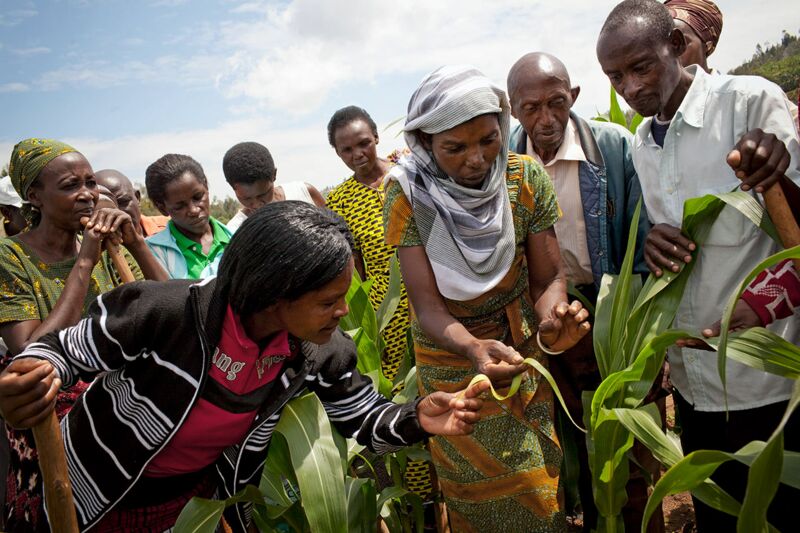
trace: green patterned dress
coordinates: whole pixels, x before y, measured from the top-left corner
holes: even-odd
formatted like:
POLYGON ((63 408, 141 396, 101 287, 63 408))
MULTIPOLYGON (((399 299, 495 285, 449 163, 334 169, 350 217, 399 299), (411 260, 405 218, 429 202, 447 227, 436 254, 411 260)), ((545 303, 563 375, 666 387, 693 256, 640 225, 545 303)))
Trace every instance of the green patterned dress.
MULTIPOLYGON (((519 393, 504 402, 486 401, 481 412, 482 418, 471 435, 460 437, 433 437, 429 446, 447 504, 452 530, 462 532, 515 532, 562 531, 565 527, 562 492, 558 481, 562 455, 554 429, 552 391, 546 381, 532 369, 525 374, 519 393)), ((514 347, 524 356, 547 362, 535 340, 536 320, 529 293, 525 246, 528 235, 551 228, 560 215, 552 183, 541 167, 528 157, 510 153, 506 178, 515 229, 516 253, 511 269, 499 285, 476 299, 462 302, 444 299, 449 311, 477 338, 499 340, 514 347)), ((420 328, 412 310, 411 326, 421 395, 439 390, 453 392, 463 389, 475 374, 470 361, 461 355, 450 353, 436 345, 420 328)), ((387 184, 384 214, 387 244, 399 246, 422 246, 422 242, 415 222, 411 205, 396 180, 387 184)))

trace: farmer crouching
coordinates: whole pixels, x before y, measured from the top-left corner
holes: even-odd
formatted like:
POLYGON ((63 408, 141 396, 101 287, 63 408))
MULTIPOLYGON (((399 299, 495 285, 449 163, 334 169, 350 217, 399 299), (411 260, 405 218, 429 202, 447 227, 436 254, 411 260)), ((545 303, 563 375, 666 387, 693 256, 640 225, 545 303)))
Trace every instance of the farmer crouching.
MULTIPOLYGON (((482 402, 476 397, 489 386, 485 383, 475 385, 460 399, 441 391, 402 406, 386 401, 356 369, 355 344, 338 329, 339 320, 349 311, 344 299, 353 273, 352 240, 343 222, 330 212, 299 202, 283 202, 268 205, 248 218, 230 242, 220 266, 219 277, 203 281, 135 282, 101 296, 78 325, 46 336, 20 354, 0 377, 0 411, 13 426, 32 426, 48 416, 58 387, 99 376, 61 425, 80 527, 101 531, 146 528, 155 532, 171 528, 185 503, 193 496, 226 497, 260 479, 265 453, 285 403, 309 389, 317 394, 338 431, 381 453, 410 444, 430 434, 459 435, 470 433, 482 402), (56 369, 43 380, 31 380, 15 369, 27 358, 45 359, 56 369)), ((227 509, 226 519, 235 531, 246 531, 249 515, 243 505, 227 509)))

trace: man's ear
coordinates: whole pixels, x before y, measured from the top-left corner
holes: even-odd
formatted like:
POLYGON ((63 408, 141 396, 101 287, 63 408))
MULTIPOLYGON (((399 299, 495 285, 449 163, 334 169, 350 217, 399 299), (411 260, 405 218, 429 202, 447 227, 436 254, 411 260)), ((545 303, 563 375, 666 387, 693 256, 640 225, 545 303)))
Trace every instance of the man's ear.
POLYGON ((580 86, 575 86, 570 89, 570 91, 572 102, 573 106, 578 97, 580 93, 580 86))
POLYGON ((669 41, 669 45, 671 49, 676 57, 680 57, 685 51, 687 47, 687 42, 685 37, 682 31, 678 28, 674 28, 670 35, 669 41))

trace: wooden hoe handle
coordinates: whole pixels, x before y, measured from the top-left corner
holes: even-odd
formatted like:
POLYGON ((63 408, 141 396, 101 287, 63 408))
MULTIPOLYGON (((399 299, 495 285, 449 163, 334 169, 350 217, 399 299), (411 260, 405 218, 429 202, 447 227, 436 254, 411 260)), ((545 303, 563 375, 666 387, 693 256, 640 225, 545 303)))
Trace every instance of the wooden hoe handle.
MULTIPOLYGON (((780 184, 775 184, 763 193, 766 208, 775 226, 784 248, 789 248, 800 245, 800 229, 795 218, 782 188, 780 184)), ((797 272, 800 273, 800 259, 794 259, 794 265, 797 272)))
POLYGON ((75 533, 79 531, 67 466, 65 451, 57 418, 54 411, 46 420, 32 428, 37 448, 39 466, 42 473, 45 498, 48 514, 48 519, 53 533, 75 533))
MULTIPOLYGON (((38 453, 38 460, 43 479, 44 490, 49 522, 53 533, 79 533, 78 524, 73 500, 71 484, 69 478, 65 451, 58 421, 54 411, 46 420, 33 428, 33 432, 38 453)), ((117 245, 106 240, 105 247, 113 264, 120 276, 123 283, 131 282, 135 279, 125 258, 117 245)))

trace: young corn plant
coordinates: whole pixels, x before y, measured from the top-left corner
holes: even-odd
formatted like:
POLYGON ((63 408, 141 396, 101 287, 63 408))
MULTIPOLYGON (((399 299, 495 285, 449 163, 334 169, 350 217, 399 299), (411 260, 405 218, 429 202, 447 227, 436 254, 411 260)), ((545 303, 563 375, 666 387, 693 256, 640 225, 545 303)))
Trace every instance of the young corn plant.
MULTIPOLYGON (((709 479, 709 467, 691 473, 695 463, 684 460, 681 450, 662 430, 660 417, 654 405, 643 405, 643 401, 659 373, 668 347, 678 339, 699 336, 698 332, 670 329, 690 273, 696 261, 686 264, 678 274, 667 272, 660 278, 650 277, 644 284, 632 271, 639 207, 631 226, 626 256, 620 275, 604 275, 599 293, 594 333, 594 347, 603 381, 596 391, 584 393, 585 420, 595 502, 599 511, 598 531, 623 532, 621 510, 626 500, 625 486, 629 475, 629 453, 635 438, 642 442, 667 469, 681 463, 679 472, 661 480, 649 504, 642 531, 664 494, 673 489, 690 490, 699 500, 738 516, 741 505, 709 479)), ((701 247, 719 212, 727 205, 735 208, 770 235, 776 237, 775 229, 759 202, 746 193, 735 191, 730 193, 706 196, 689 200, 685 203, 682 231, 701 247)), ((764 368, 767 355, 780 346, 782 359, 770 359, 774 365, 788 365, 786 358, 791 359, 792 348, 787 343, 762 329, 723 336, 720 360, 724 360, 727 336, 727 356, 738 360, 758 358, 764 368)), ((769 450, 772 460, 779 455, 780 437, 776 437, 769 450)), ((755 495, 750 508, 762 505, 761 512, 766 510, 763 495, 757 504, 755 495)), ((779 466, 769 479, 773 481, 782 470, 779 466)), ((729 322, 733 307, 729 307, 724 326, 729 322)))
MULTIPOLYGON (((331 424, 319 399, 312 393, 293 400, 286 405, 272 437, 259 487, 250 486, 227 500, 192 499, 183 510, 175 526, 175 532, 210 533, 215 531, 227 506, 242 502, 252 503, 254 524, 263 532, 375 532, 380 517, 392 532, 422 532, 423 522, 422 499, 404 488, 403 475, 408 459, 430 459, 429 453, 419 446, 411 447, 380 457, 371 454, 353 440, 342 437, 331 424), (379 491, 374 469, 377 461, 383 461, 393 484, 379 491), (356 459, 361 459, 359 468, 355 467, 356 459)), ((358 370, 371 377, 375 388, 396 403, 408 401, 417 396, 417 384, 412 349, 407 355, 393 384, 381 374, 380 361, 384 346, 381 333, 396 310, 401 292, 399 267, 395 256, 391 261, 389 291, 376 313, 368 299, 371 281, 363 281, 355 274, 346 298, 351 313, 341 321, 341 326, 352 336, 358 351, 358 370), (401 391, 392 397, 392 389, 401 391)))
POLYGON ((780 482, 800 490, 800 453, 784 450, 783 441, 784 426, 800 404, 800 347, 792 344, 766 329, 759 327, 728 333, 728 328, 735 305, 747 285, 763 270, 785 259, 796 259, 800 257, 800 245, 773 255, 762 262, 745 277, 731 296, 725 310, 721 326, 721 336, 708 342, 718 353, 719 371, 724 385, 726 357, 758 369, 795 380, 793 392, 781 421, 767 442, 752 441, 734 453, 711 450, 698 450, 665 466, 671 466, 656 485, 645 510, 645 516, 649 517, 661 501, 668 495, 687 490, 694 492, 710 482, 709 478, 720 465, 728 461, 738 461, 750 467, 744 500, 740 503, 731 498, 713 499, 708 503, 719 510, 738 517, 737 530, 741 532, 775 530, 767 521, 767 510, 780 482))
POLYGON ((592 119, 593 120, 604 122, 611 122, 619 125, 627 129, 634 134, 639 125, 643 120, 643 116, 634 112, 629 121, 625 113, 621 108, 616 91, 611 86, 610 91, 610 106, 607 114, 600 114, 592 119))

